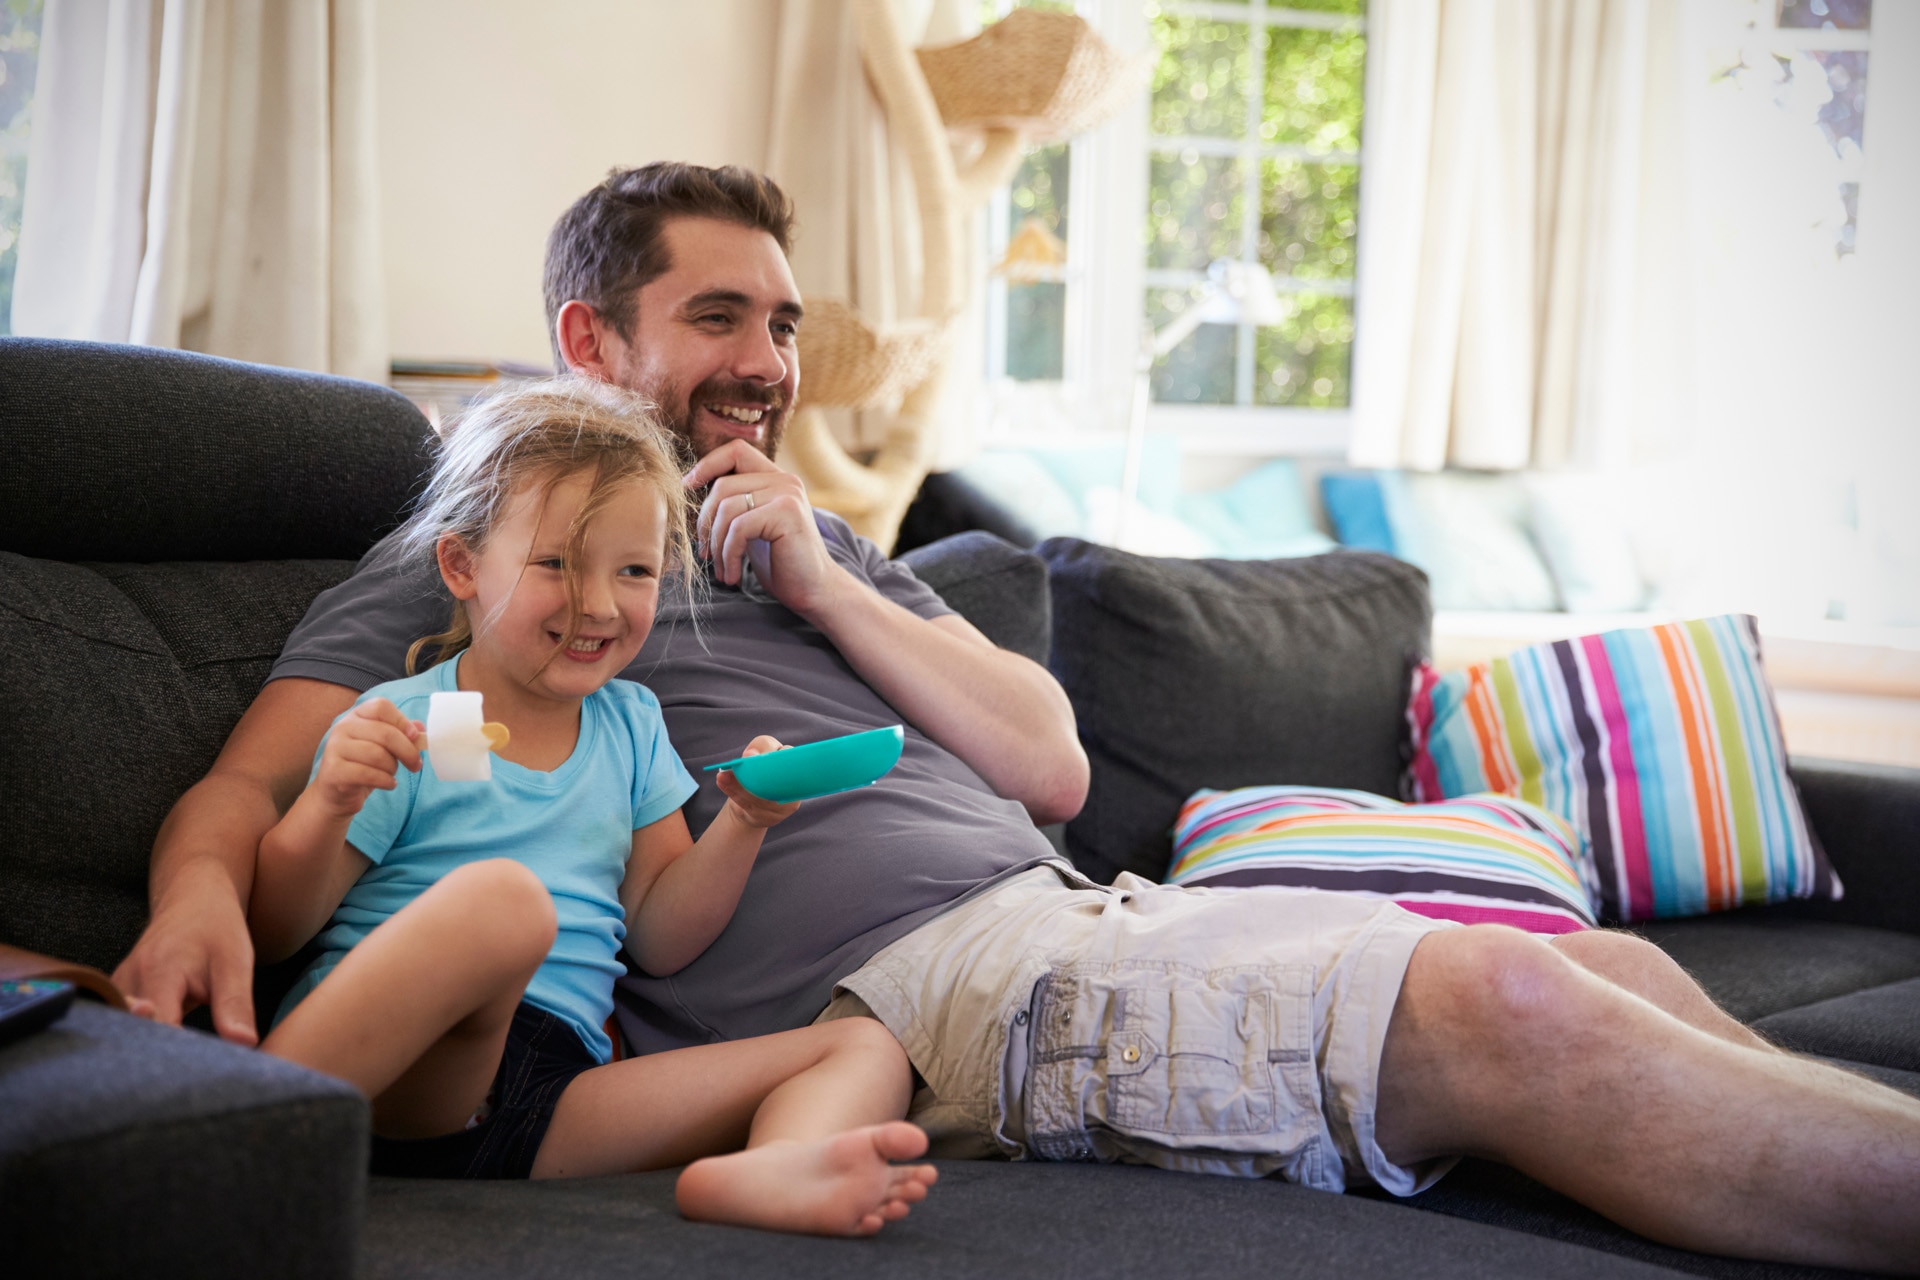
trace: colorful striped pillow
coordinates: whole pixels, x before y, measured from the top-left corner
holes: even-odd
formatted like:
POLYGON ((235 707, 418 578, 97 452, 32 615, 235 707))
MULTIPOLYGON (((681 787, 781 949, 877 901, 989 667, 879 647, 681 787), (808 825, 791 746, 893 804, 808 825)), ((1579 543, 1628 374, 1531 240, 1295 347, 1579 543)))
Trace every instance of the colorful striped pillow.
POLYGON ((1601 919, 1631 921, 1690 915, 1795 897, 1839 898, 1842 888, 1808 826, 1788 771, 1778 718, 1763 674, 1755 619, 1743 614, 1626 630, 1540 645, 1442 677, 1426 666, 1415 674, 1409 717, 1413 736, 1411 793, 1422 801, 1490 791, 1519 797, 1560 815, 1580 832, 1599 875, 1601 919))
POLYGON ((1214 887, 1271 885, 1334 890, 1388 898, 1421 915, 1472 924, 1501 923, 1538 933, 1562 933, 1592 927, 1591 871, 1581 863, 1579 838, 1562 820, 1522 801, 1486 795, 1439 804, 1411 805, 1357 791, 1289 786, 1197 791, 1184 805, 1174 830, 1175 846, 1167 883, 1214 887))

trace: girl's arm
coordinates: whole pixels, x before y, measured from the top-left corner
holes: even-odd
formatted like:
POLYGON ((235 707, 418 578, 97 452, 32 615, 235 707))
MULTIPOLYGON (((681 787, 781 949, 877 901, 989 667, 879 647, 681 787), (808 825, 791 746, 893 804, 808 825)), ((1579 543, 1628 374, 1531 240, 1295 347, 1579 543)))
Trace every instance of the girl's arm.
MULTIPOLYGON (((629 933, 629 950, 647 973, 660 977, 675 973, 703 953, 731 919, 767 829, 797 811, 798 804, 773 804, 743 789, 729 770, 718 774, 719 787, 730 798, 698 841, 693 841, 678 810, 634 833, 632 854, 620 893, 629 933)), ((780 749, 778 741, 766 736, 755 739, 744 754, 780 749)))
POLYGON ((330 732, 315 775, 284 816, 261 840, 247 920, 259 960, 270 963, 290 955, 321 929, 355 881, 373 864, 345 841, 348 829, 372 789, 394 789, 399 765, 419 769, 418 729, 386 699, 375 699, 357 706, 330 732))

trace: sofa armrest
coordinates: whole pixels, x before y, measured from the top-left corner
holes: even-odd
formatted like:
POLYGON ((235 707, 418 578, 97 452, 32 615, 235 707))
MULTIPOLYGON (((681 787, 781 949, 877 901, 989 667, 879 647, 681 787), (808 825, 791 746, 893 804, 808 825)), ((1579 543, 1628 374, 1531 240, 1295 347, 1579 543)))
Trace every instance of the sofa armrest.
POLYGON ((976 531, 958 534, 905 553, 899 558, 950 605, 994 643, 1045 665, 1048 661, 1051 641, 1051 607, 1046 566, 1039 558, 991 534, 976 531))
POLYGON ((199 1033, 154 1024, 80 999, 60 1022, 0 1049, 0 1230, 10 1273, 25 1275, 162 1275, 347 1277, 354 1274, 364 1210, 369 1119, 365 1099, 344 1083, 199 1033))
POLYGON ((1801 797, 1810 823, 1841 881, 1844 897, 1839 902, 1794 902, 1773 909, 1798 916, 1867 925, 1920 935, 1920 769, 1799 757, 1790 760, 1790 771, 1801 797))

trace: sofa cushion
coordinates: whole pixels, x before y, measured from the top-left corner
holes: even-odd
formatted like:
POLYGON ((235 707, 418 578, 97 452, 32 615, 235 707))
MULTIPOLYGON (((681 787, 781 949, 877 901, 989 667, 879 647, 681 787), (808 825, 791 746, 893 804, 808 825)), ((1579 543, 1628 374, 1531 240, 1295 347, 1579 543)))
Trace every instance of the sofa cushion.
POLYGON ((164 1027, 81 1000, 52 1027, 0 1049, 0 1230, 7 1274, 19 1276, 229 1276, 346 1277, 354 1275, 364 1204, 369 1112, 364 1098, 345 1083, 200 1033, 164 1027))
POLYGON ((1656 1277, 1671 1273, 1562 1243, 1268 1180, 1241 1180, 1124 1166, 948 1160, 929 1199, 872 1239, 805 1238, 685 1221, 672 1208, 673 1172, 512 1184, 374 1178, 369 1197, 364 1280, 429 1276, 569 1280, 597 1276, 718 1277, 787 1280, 851 1276, 943 1280, 1097 1277, 1101 1280, 1233 1280, 1267 1274, 1314 1276, 1527 1277, 1656 1277))
POLYGON ((1412 666, 1425 654, 1431 622, 1424 577, 1415 567, 1376 553, 1352 552, 1270 561, 1193 561, 1150 558, 1062 537, 1037 548, 1050 570, 1054 630, 1050 666, 1072 700, 1092 769, 1088 800, 1066 831, 1069 854, 1086 874, 1105 882, 1124 869, 1157 880, 1170 861, 1172 825, 1185 798, 1202 788, 1295 784, 1397 794, 1405 737, 1405 693, 1412 666))
POLYGON ((1713 999, 1731 1015, 1747 1023, 1789 1009, 1920 976, 1920 937, 1871 927, 1784 918, 1760 909, 1720 916, 1643 924, 1633 930, 1661 947, 1699 981, 1713 999))
POLYGON ((1760 1018, 1754 1028, 1785 1048, 1910 1072, 1920 1072, 1920 978, 1874 987, 1760 1018))
POLYGON ((1037 557, 988 532, 968 531, 907 552, 899 558, 951 607, 998 645, 1044 664, 1050 647, 1051 611, 1044 565, 1037 557))
POLYGON ((0 550, 63 560, 139 561, 357 557, 397 522, 426 466, 431 433, 420 413, 398 393, 369 383, 141 346, 0 338, 0 419, 8 464, 0 470, 0 550))
POLYGON ((7 791, 0 809, 0 940, 110 970, 130 948, 146 918, 148 859, 158 827, 177 797, 204 775, 237 719, 259 690, 275 655, 315 594, 344 578, 353 566, 344 560, 79 566, 0 552, 0 764, 7 791))
POLYGON ((1782 904, 1772 910, 1783 915, 1881 927, 1920 936, 1920 769, 1797 757, 1789 763, 1809 820, 1848 891, 1841 901, 1805 901, 1782 904))
POLYGON ((1859 1273, 1791 1264, 1722 1257, 1659 1244, 1617 1225, 1595 1211, 1509 1167, 1489 1161, 1468 1158, 1431 1189, 1404 1202, 1412 1207, 1589 1249, 1623 1264, 1629 1260, 1682 1273, 1724 1280, 1847 1280, 1859 1273))

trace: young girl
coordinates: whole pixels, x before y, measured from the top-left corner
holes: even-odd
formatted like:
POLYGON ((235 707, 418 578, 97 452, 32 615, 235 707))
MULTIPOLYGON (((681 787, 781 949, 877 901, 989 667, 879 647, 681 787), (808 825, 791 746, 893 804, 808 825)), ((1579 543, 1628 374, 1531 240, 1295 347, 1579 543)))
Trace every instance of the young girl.
MULTIPOLYGON (((925 1196, 935 1170, 890 1164, 925 1152, 925 1134, 903 1121, 912 1073, 901 1047, 871 1019, 843 1019, 761 1038, 613 1062, 606 1031, 622 941, 649 974, 671 974, 699 956, 729 921, 766 829, 796 810, 757 798, 722 771, 726 807, 696 842, 679 811, 696 786, 667 742, 656 699, 643 686, 614 678, 641 649, 667 572, 691 585, 693 559, 675 450, 642 402, 611 387, 566 379, 508 392, 478 407, 450 433, 404 545, 435 556, 456 608, 450 631, 415 645, 408 669, 431 647, 438 665, 370 690, 328 732, 307 788, 262 842, 248 920, 262 959, 286 957, 317 933, 322 953, 288 996, 264 1049, 350 1082, 372 1099, 375 1172, 448 1177, 548 1177, 611 1173, 684 1164, 677 1200, 688 1217, 815 1233, 872 1234, 925 1196), (511 730, 489 783, 446 783, 421 770, 421 726, 432 691, 479 690, 488 716, 511 730)), ((762 736, 747 751, 779 748, 762 736)))

